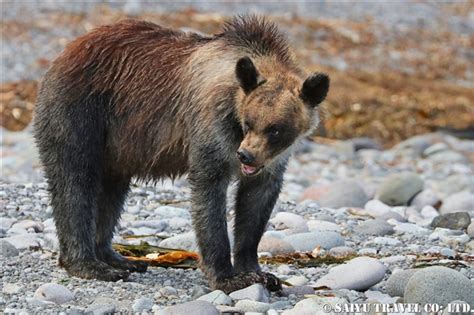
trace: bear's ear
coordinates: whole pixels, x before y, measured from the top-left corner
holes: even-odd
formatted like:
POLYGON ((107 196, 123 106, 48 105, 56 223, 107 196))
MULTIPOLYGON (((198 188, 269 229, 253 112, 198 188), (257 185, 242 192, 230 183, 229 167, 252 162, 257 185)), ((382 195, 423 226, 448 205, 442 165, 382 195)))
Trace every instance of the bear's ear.
POLYGON ((312 107, 315 107, 321 103, 326 97, 329 89, 330 81, 329 77, 325 74, 321 73, 314 73, 305 80, 302 87, 300 95, 301 98, 312 107))
POLYGON ((242 88, 247 95, 249 93, 261 84, 265 82, 265 79, 262 77, 260 75, 252 61, 249 57, 243 57, 238 60, 236 66, 236 76, 242 88))

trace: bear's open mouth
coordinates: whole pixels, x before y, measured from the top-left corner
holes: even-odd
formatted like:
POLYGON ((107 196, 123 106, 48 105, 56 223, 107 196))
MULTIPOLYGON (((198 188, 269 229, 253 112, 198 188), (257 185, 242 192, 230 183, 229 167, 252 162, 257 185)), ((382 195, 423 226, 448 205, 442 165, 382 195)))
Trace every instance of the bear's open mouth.
POLYGON ((252 176, 256 175, 262 170, 263 166, 257 167, 244 164, 241 164, 241 169, 242 173, 246 176, 252 176))

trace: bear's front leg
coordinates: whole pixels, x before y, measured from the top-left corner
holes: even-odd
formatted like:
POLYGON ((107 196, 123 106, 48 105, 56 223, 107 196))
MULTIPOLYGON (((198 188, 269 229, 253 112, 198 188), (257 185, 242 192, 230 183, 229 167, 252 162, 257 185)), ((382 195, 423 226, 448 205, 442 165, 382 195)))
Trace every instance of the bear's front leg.
POLYGON ((274 206, 278 198, 281 188, 283 180, 283 174, 287 163, 277 166, 255 177, 243 177, 239 183, 235 208, 235 223, 234 230, 235 234, 234 257, 234 268, 237 273, 244 273, 257 274, 261 277, 260 281, 271 291, 277 291, 281 289, 281 283, 278 278, 270 274, 261 272, 259 266, 257 253, 258 245, 263 234, 274 206))
POLYGON ((224 165, 223 159, 211 158, 208 154, 206 148, 196 150, 189 173, 189 180, 192 190, 192 207, 191 212, 193 221, 193 225, 196 235, 201 257, 201 267, 213 288, 218 288, 218 283, 222 280, 233 276, 233 268, 231 263, 230 246, 227 231, 226 208, 226 193, 230 180, 229 168, 224 165))

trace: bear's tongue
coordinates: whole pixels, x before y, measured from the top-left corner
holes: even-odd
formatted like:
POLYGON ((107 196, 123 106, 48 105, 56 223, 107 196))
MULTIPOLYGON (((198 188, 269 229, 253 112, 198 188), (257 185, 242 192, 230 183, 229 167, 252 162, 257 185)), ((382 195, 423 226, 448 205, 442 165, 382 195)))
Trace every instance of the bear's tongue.
POLYGON ((255 167, 243 164, 242 165, 242 170, 243 170, 245 174, 252 174, 256 172, 257 168, 255 167))

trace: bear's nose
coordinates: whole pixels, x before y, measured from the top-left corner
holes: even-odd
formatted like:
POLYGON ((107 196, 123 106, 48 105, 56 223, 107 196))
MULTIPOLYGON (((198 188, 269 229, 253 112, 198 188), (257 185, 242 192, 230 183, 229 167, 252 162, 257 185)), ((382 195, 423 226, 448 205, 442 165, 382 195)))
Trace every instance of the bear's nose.
POLYGON ((248 164, 247 165, 252 163, 255 161, 255 157, 250 153, 244 149, 240 149, 237 151, 237 155, 241 163, 246 164, 248 164))

